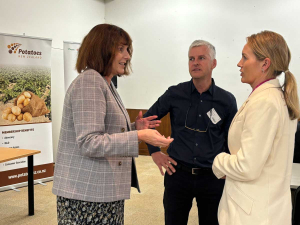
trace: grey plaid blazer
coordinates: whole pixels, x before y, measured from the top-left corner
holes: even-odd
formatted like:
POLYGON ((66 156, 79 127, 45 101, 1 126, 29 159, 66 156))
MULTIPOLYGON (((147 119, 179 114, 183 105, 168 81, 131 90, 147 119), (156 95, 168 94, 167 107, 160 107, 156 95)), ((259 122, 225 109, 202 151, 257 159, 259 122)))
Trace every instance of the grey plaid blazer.
POLYGON ((65 96, 61 128, 54 173, 53 194, 67 198, 95 202, 108 202, 126 199, 130 199, 130 190, 133 178, 134 186, 139 189, 135 167, 134 157, 138 157, 138 137, 135 128, 135 124, 131 124, 128 114, 113 84, 109 85, 103 77, 96 70, 89 69, 80 74, 71 84, 65 96))

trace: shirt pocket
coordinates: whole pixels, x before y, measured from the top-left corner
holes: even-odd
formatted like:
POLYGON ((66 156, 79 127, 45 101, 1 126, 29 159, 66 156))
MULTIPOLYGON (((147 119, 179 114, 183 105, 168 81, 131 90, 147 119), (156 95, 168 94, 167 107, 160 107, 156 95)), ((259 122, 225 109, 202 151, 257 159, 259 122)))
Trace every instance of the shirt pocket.
MULTIPOLYGON (((170 112, 171 122, 173 118, 173 121, 175 126, 184 127, 185 125, 186 119, 191 119, 191 114, 190 112, 188 116, 187 113, 189 109, 190 108, 188 104, 181 104, 181 106, 174 106, 172 109, 171 114, 170 112), (189 118, 186 117, 189 116, 189 118)), ((195 123, 190 123, 193 124, 195 123)))
POLYGON ((239 189, 236 185, 232 184, 227 191, 228 194, 233 201, 247 214, 250 215, 253 206, 254 200, 249 197, 239 189))

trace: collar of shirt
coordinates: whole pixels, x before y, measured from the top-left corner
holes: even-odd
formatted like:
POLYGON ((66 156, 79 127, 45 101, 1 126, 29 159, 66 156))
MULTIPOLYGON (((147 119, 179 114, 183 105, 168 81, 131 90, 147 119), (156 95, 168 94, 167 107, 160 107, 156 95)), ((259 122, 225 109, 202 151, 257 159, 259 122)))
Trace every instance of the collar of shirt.
POLYGON ((252 91, 249 96, 260 86, 268 81, 275 79, 276 78, 272 78, 268 79, 262 82, 255 87, 252 91))
MULTIPOLYGON (((207 91, 203 92, 204 93, 208 92, 208 94, 209 92, 212 96, 215 89, 214 87, 215 85, 214 79, 212 77, 212 81, 211 85, 207 91)), ((196 91, 197 93, 198 91, 195 86, 193 82, 193 79, 190 80, 191 88, 191 94, 196 91)))

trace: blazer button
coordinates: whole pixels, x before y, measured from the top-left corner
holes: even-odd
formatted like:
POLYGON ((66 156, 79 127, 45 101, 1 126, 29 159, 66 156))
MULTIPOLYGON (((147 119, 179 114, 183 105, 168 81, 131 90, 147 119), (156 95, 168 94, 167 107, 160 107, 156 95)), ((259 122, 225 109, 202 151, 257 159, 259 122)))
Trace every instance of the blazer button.
POLYGON ((121 132, 125 132, 125 128, 121 128, 121 132))
POLYGON ((121 160, 119 163, 119 166, 123 165, 122 164, 121 160))

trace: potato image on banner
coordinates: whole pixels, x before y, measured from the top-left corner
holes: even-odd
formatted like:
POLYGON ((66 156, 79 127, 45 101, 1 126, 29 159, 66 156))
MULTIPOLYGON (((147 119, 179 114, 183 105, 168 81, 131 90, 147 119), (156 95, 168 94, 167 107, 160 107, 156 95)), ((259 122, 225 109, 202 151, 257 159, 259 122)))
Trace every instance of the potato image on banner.
POLYGON ((17 106, 13 106, 12 109, 12 113, 17 116, 21 114, 21 109, 17 106))
POLYGON ((23 118, 26 122, 30 122, 32 118, 32 116, 29 112, 25 112, 23 116, 23 118))
POLYGON ((21 103, 17 105, 20 109, 21 109, 25 106, 21 103))
POLYGON ((8 120, 8 117, 9 113, 4 112, 2 115, 2 117, 4 120, 8 120))
POLYGON ((9 114, 8 116, 8 120, 12 122, 14 122, 16 120, 16 116, 13 114, 9 114))
POLYGON ((25 112, 26 112, 30 113, 32 117, 36 117, 44 115, 50 112, 47 108, 46 104, 45 104, 44 100, 43 100, 33 93, 29 91, 25 91, 15 99, 15 103, 13 104, 17 105, 18 102, 23 101, 22 102, 24 105, 24 107, 20 110, 24 113, 23 118, 25 121, 25 112), (26 100, 25 96, 29 96, 30 94, 31 98, 26 98, 28 99, 26 102, 27 105, 25 107, 25 100, 26 100), (25 99, 22 101, 22 99, 24 98, 22 97, 23 95, 25 99), (20 97, 21 99, 20 101, 19 99, 20 97), (28 105, 27 103, 28 101, 28 105))
POLYGON ((23 95, 21 95, 18 97, 17 104, 18 105, 24 102, 25 98, 25 96, 23 95))
POLYGON ((28 105, 30 101, 30 99, 28 98, 26 98, 23 103, 24 105, 24 107, 28 105))
POLYGON ((20 121, 24 120, 23 119, 23 114, 21 112, 21 114, 17 116, 17 120, 20 121))
POLYGON ((24 98, 31 98, 31 94, 29 92, 26 91, 22 94, 26 97, 24 98))
POLYGON ((8 113, 9 115, 12 111, 13 110, 9 107, 7 107, 3 112, 4 113, 8 113))

